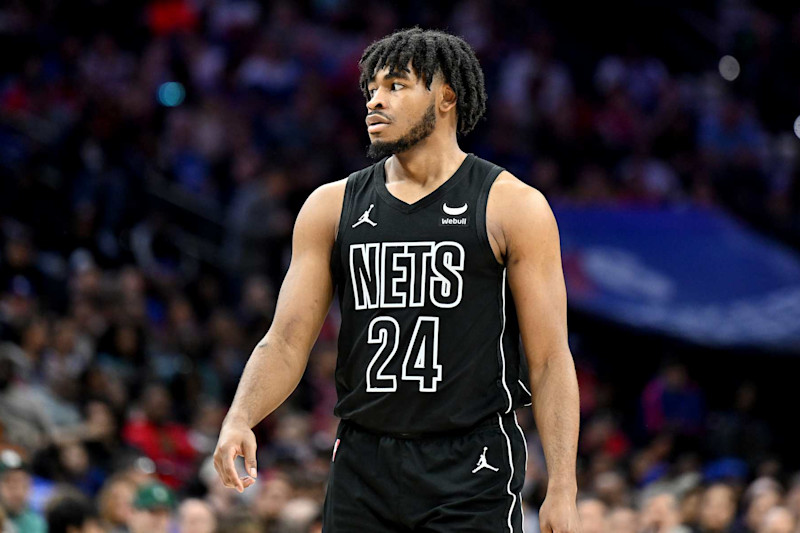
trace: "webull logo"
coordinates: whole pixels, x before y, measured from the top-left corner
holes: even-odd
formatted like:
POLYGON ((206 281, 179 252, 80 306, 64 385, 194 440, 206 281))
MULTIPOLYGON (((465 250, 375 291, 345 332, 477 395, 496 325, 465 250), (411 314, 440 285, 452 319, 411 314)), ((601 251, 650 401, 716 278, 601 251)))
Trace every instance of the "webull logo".
POLYGON ((468 223, 468 217, 463 217, 459 218, 455 217, 442 217, 440 224, 442 226, 466 226, 468 223))

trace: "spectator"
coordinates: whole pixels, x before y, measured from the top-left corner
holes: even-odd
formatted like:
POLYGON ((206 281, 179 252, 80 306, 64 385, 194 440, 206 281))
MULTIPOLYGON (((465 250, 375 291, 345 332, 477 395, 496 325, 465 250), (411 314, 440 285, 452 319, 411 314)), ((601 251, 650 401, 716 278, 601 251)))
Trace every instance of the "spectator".
POLYGON ((641 528, 644 533, 690 533, 689 529, 681 524, 678 503, 676 496, 672 492, 663 491, 656 492, 645 497, 641 513, 641 528))
POLYGON ((26 382, 39 384, 42 380, 40 373, 45 349, 49 346, 50 340, 50 325, 48 320, 38 317, 27 325, 23 331, 19 346, 25 355, 20 374, 21 379, 26 382))
POLYGON ((241 512, 237 512, 224 518, 220 523, 219 530, 228 533, 262 533, 270 530, 265 528, 259 521, 249 514, 241 512))
POLYGON ((624 159, 617 168, 618 177, 624 184, 625 192, 621 194, 622 201, 643 205, 661 205, 677 198, 680 193, 680 184, 678 176, 674 169, 666 163, 652 156, 649 152, 649 147, 643 143, 639 143, 633 155, 624 159))
POLYGON ((596 476, 594 482, 594 492, 609 508, 624 507, 630 504, 629 498, 630 490, 623 475, 617 471, 604 472, 596 476))
POLYGON ((143 391, 141 401, 141 416, 129 422, 123 430, 123 437, 126 442, 140 450, 156 463, 156 467, 163 481, 172 487, 177 487, 187 480, 196 457, 196 452, 189 441, 187 428, 172 420, 172 400, 167 388, 159 384, 151 384, 143 391))
POLYGON ((619 426, 619 422, 616 418, 613 413, 605 412, 598 412, 593 416, 591 421, 584 429, 581 436, 581 450, 588 455, 597 451, 601 451, 616 459, 620 458, 629 453, 631 445, 628 438, 619 426))
POLYGON ((45 352, 43 362, 44 378, 54 387, 57 381, 64 380, 75 383, 80 375, 85 371, 90 362, 91 356, 91 346, 79 346, 75 324, 69 320, 61 320, 55 323, 54 334, 54 340, 52 349, 45 352))
POLYGON ((607 507, 602 501, 594 497, 586 497, 580 499, 577 504, 579 516, 583 533, 605 533, 607 529, 606 517, 607 513, 607 507))
POLYGON ((206 492, 205 500, 210 506, 215 515, 221 518, 230 515, 238 506, 240 502, 238 493, 230 490, 225 487, 214 469, 212 457, 208 457, 203 463, 198 474, 198 476, 203 488, 206 492))
POLYGON ((15 345, 8 343, 0 343, 0 424, 4 429, 2 436, 2 442, 8 445, 15 446, 28 450, 38 450, 50 443, 55 431, 51 420, 39 396, 30 385, 17 378, 23 355, 15 345))
POLYGON ((756 533, 795 533, 796 521, 792 514, 787 508, 777 506, 772 508, 765 514, 759 527, 756 533))
POLYGON ((100 516, 108 533, 128 533, 127 525, 133 511, 133 503, 136 492, 136 485, 129 479, 121 475, 117 475, 107 480, 99 495, 100 516))
POLYGON ((800 521, 800 475, 798 474, 792 477, 787 494, 785 498, 785 505, 793 514, 795 520, 800 521))
POLYGON ((658 433, 666 429, 685 434, 696 434, 700 432, 705 412, 705 404, 701 389, 690 380, 686 367, 675 361, 667 361, 657 376, 648 383, 642 395, 642 403, 644 415, 645 428, 649 434, 658 433))
POLYGON ((175 498, 173 492, 167 486, 160 483, 156 482, 143 485, 137 490, 133 505, 133 509, 128 520, 128 527, 131 533, 168 533, 172 512, 175 506, 175 498))
POLYGON ((262 523, 268 529, 275 526, 278 522, 281 512, 287 504, 292 498, 294 489, 287 475, 278 471, 276 471, 265 477, 262 482, 257 495, 252 504, 252 512, 262 523))
POLYGON ((606 521, 607 527, 604 533, 638 533, 638 516, 635 510, 629 507, 616 507, 609 510, 606 521))
POLYGON ((759 166, 759 159, 763 151, 764 133, 752 109, 745 102, 732 98, 727 98, 718 106, 712 106, 707 109, 707 113, 700 120, 698 137, 699 145, 712 167, 727 166, 731 163, 751 168, 759 166))
POLYGON ((774 507, 780 505, 782 498, 781 487, 774 479, 763 477, 757 479, 750 484, 744 496, 745 508, 744 518, 741 530, 747 533, 753 533, 757 532, 762 523, 767 512, 774 507))
POLYGON ((77 494, 55 495, 47 507, 47 533, 103 533, 98 517, 90 501, 81 495, 77 494))
POLYGON ((92 465, 86 448, 83 442, 78 441, 66 443, 58 448, 58 461, 61 481, 71 484, 82 491, 86 495, 94 497, 100 489, 104 480, 104 473, 97 467, 92 465))
POLYGON ((525 108, 536 110, 532 113, 515 113, 514 119, 523 123, 529 120, 534 120, 541 114, 550 117, 556 114, 565 102, 569 100, 573 92, 573 83, 569 69, 554 57, 555 38, 547 29, 541 29, 529 35, 525 47, 517 50, 505 58, 501 66, 499 87, 503 97, 502 101, 513 109, 525 108))
POLYGON ((287 533, 307 533, 314 520, 319 514, 321 510, 321 505, 310 498, 294 498, 286 504, 281 513, 279 518, 277 530, 287 533))
POLYGON ((291 230, 291 216, 284 207, 289 189, 288 177, 283 170, 274 170, 265 174, 253 182, 245 185, 233 201, 228 218, 229 243, 237 270, 246 278, 261 272, 268 272, 272 277, 283 268, 283 256, 291 230))
POLYGON ((15 227, 10 233, 4 247, 4 253, 2 257, 4 261, 0 262, 0 291, 5 291, 15 283, 24 282, 33 292, 38 293, 44 289, 44 277, 35 264, 36 251, 30 234, 21 227, 15 227))
MULTIPOLYGON (((103 476, 107 476, 115 468, 114 461, 127 448, 120 440, 119 421, 110 404, 104 401, 92 400, 85 405, 84 412, 85 420, 81 435, 89 456, 89 460, 93 468, 98 470, 103 476)), ((99 380, 106 376, 101 374, 99 380)))
POLYGON ((731 533, 734 522, 736 510, 736 497, 734 491, 730 486, 723 483, 717 483, 706 488, 702 498, 702 502, 700 508, 699 527, 698 529, 699 533, 731 533))
POLYGON ((703 497, 705 490, 703 486, 698 484, 690 488, 685 489, 680 499, 681 519, 681 523, 687 526, 695 533, 699 530, 700 517, 703 507, 703 497))
POLYGON ((202 500, 189 498, 183 501, 178 509, 178 533, 215 533, 216 529, 216 518, 210 506, 202 500))
POLYGON ((47 524, 41 515, 30 508, 30 501, 32 480, 27 467, 18 453, 9 449, 0 450, 0 505, 8 515, 9 522, 14 525, 17 531, 27 533, 45 533, 47 529, 47 524))
POLYGON ((768 424, 757 414, 758 388, 752 383, 744 383, 737 389, 731 410, 711 413, 707 424, 708 428, 708 445, 710 449, 716 456, 725 457, 745 457, 750 459, 751 467, 767 457, 772 444, 772 436, 768 424))
POLYGON ((179 276, 191 276, 195 266, 193 262, 187 258, 176 244, 174 235, 170 234, 171 229, 162 213, 153 213, 134 228, 131 235, 131 244, 138 265, 149 279, 166 289, 175 283, 179 276))
POLYGON ((626 46, 626 54, 620 57, 615 55, 605 57, 599 62, 594 79, 598 89, 605 93, 618 89, 624 90, 642 111, 651 112, 657 107, 658 100, 670 76, 665 65, 658 58, 645 56, 634 41, 630 40, 626 46))

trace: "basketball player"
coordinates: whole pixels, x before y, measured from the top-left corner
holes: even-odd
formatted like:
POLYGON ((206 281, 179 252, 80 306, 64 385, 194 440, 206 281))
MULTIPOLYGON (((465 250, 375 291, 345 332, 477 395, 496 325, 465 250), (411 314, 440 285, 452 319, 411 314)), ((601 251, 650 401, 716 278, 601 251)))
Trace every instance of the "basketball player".
POLYGON ((296 387, 336 291, 342 313, 336 381, 338 397, 335 413, 342 419, 335 442, 324 512, 324 532, 522 532, 521 497, 526 459, 524 436, 516 421, 515 409, 531 402, 546 456, 549 478, 547 495, 539 515, 542 533, 577 533, 575 464, 579 421, 577 379, 567 342, 565 290, 556 222, 544 196, 506 171, 459 148, 456 132, 469 133, 484 113, 486 97, 482 72, 473 50, 461 39, 442 32, 413 29, 398 32, 368 46, 359 62, 371 156, 379 162, 312 193, 298 215, 293 236, 293 257, 279 296, 273 324, 248 361, 222 430, 213 460, 224 484, 242 491, 256 478, 256 441, 251 428, 280 405, 296 387), (521 380, 520 332, 529 369, 524 379, 532 385, 533 398, 521 380), (249 475, 240 477, 233 464, 242 455, 249 475))

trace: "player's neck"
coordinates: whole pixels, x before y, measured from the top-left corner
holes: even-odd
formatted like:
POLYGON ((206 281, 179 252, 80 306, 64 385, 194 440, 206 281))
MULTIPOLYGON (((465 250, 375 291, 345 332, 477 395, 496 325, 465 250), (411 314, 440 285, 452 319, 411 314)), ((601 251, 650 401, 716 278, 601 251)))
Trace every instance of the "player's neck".
POLYGON ((393 156, 387 160, 385 170, 387 183, 399 181, 413 181, 422 186, 447 180, 460 167, 467 155, 460 148, 456 142, 440 143, 432 135, 409 150, 393 156))

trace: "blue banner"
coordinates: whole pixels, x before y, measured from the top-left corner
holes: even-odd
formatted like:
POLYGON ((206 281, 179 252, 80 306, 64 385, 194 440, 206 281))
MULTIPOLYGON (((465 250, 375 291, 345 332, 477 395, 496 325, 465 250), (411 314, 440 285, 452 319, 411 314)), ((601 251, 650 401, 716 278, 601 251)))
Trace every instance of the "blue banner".
POLYGON ((757 233, 718 210, 691 206, 656 208, 604 207, 584 207, 553 205, 561 236, 563 261, 570 306, 626 324, 704 344, 722 347, 753 347, 800 353, 800 257, 796 252, 757 233))

